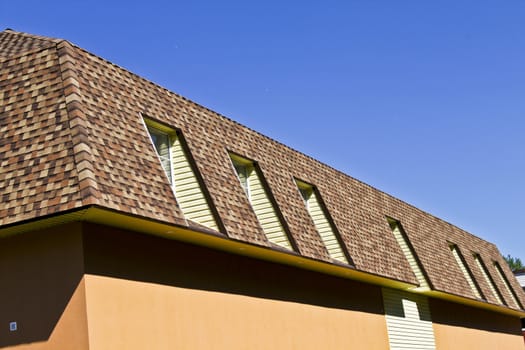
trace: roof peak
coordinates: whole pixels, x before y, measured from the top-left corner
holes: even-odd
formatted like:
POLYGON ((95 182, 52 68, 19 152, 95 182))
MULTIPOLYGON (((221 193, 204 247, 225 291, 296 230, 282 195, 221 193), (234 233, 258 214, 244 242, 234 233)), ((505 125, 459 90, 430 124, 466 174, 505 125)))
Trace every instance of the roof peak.
POLYGON ((63 40, 65 40, 64 39, 47 36, 42 35, 38 35, 26 32, 20 31, 10 28, 5 28, 0 34, 3 33, 8 33, 27 37, 42 40, 50 41, 55 42, 59 42, 63 40))
POLYGON ((32 51, 45 49, 65 40, 42 36, 21 32, 16 31, 7 27, 5 30, 0 32, 0 58, 1 60, 12 57, 32 51))

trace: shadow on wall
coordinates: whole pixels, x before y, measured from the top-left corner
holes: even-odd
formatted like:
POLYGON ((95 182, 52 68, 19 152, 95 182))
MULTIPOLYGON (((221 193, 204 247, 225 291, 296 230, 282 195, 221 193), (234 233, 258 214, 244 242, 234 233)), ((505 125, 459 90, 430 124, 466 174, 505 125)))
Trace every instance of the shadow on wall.
POLYGON ((81 236, 79 226, 68 225, 58 229, 50 229, 23 234, 0 239, 0 284, 1 288, 0 309, 0 347, 4 347, 37 342, 48 340, 81 280, 83 275, 81 243, 81 236), (10 328, 16 321, 16 331, 10 328))
MULTIPOLYGON (((91 274, 192 289, 230 293, 274 300, 280 300, 339 309, 351 310, 384 315, 381 289, 378 287, 290 267, 257 260, 156 237, 117 230, 91 224, 83 224, 83 235, 80 224, 72 224, 57 228, 28 233, 0 239, 0 282, 2 297, 0 301, 0 347, 12 346, 49 340, 81 280, 85 271, 91 274), (17 322, 17 331, 10 331, 11 322, 17 322)), ((511 334, 520 334, 520 319, 440 300, 429 299, 433 323, 443 324, 511 334)), ((82 315, 75 315, 68 329, 87 333, 82 315)))
MULTIPOLYGON (((237 294, 274 300, 288 301, 312 305, 384 315, 384 309, 381 288, 358 282, 329 276, 318 273, 226 253, 162 238, 112 229, 91 224, 84 224, 84 247, 86 273, 116 278, 174 286, 184 288, 237 294)), ((520 319, 445 301, 429 298, 430 315, 418 309, 420 319, 449 325, 516 335, 520 333, 520 319)))
POLYGON ((240 256, 161 238, 101 227, 91 224, 86 224, 84 238, 86 273, 130 280, 160 284, 184 288, 238 294, 260 298, 288 301, 333 308, 359 311, 383 315, 383 307, 380 287, 373 286, 281 265, 240 256))
POLYGON ((494 332, 505 333, 515 335, 520 335, 519 318, 500 314, 457 304, 442 300, 430 299, 430 308, 433 322, 448 325, 467 328, 471 328, 494 332))

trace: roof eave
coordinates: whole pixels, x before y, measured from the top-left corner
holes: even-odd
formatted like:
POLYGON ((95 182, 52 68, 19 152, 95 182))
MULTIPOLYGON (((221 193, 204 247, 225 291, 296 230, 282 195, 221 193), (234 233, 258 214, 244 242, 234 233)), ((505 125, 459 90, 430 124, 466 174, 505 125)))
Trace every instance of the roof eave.
POLYGON ((407 291, 499 313, 524 318, 525 310, 512 309, 506 306, 492 304, 482 300, 476 300, 444 292, 422 288, 409 283, 357 270, 349 266, 331 263, 302 256, 291 251, 279 250, 253 244, 229 238, 218 232, 201 229, 197 227, 187 227, 158 221, 117 211, 99 206, 92 205, 51 216, 0 228, 0 238, 6 236, 73 222, 89 222, 166 238, 228 252, 234 254, 291 266, 298 268, 358 281, 384 287, 407 291))
POLYGON ((404 290, 416 288, 416 285, 403 281, 393 279, 357 270, 353 267, 341 264, 337 264, 302 256, 295 252, 286 250, 261 246, 228 237, 221 233, 195 226, 184 226, 172 224, 134 215, 95 205, 89 205, 77 209, 27 221, 0 227, 0 238, 73 222, 87 222, 153 235, 223 251, 286 265, 381 286, 404 290))

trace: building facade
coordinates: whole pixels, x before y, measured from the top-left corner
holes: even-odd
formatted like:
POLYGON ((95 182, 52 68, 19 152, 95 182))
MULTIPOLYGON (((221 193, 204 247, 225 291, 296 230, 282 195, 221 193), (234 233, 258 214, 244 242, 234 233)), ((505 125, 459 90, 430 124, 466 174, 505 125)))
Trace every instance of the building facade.
MULTIPOLYGON (((518 282, 524 291, 525 291, 525 269, 521 269, 517 271, 514 271, 514 273, 516 277, 518 282)), ((522 318, 521 323, 522 321, 522 333, 525 341, 525 318, 522 318)))
POLYGON ((524 349, 520 319, 525 317, 525 295, 496 246, 172 92, 88 52, 67 41, 6 30, 0 33, 0 131, 3 137, 0 146, 0 285, 0 349, 398 349, 524 349))
POLYGON ((525 269, 520 269, 522 270, 515 271, 514 273, 520 286, 525 290, 525 269))

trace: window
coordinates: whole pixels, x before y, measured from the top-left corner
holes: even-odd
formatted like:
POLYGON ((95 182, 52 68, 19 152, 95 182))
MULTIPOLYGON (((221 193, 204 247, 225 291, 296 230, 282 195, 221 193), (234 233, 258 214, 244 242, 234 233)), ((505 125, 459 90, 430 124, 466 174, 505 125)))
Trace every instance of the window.
POLYGON ((160 159, 162 165, 171 184, 173 184, 172 174, 171 153, 171 146, 170 136, 165 132, 150 126, 148 126, 148 130, 150 134, 151 139, 154 146, 160 159))
POLYGON ((500 304, 504 304, 503 299, 492 278, 489 274, 479 254, 474 254, 474 258, 478 266, 478 267, 482 274, 494 297, 498 302, 500 304))
POLYGON ((454 257, 473 293, 478 299, 484 299, 483 295, 472 274, 470 270, 466 264, 462 255, 457 245, 453 244, 448 244, 454 257))
POLYGON ((284 228, 283 222, 278 211, 274 200, 265 183, 261 173, 257 166, 253 161, 246 159, 234 154, 230 154, 231 160, 241 185, 250 203, 260 225, 269 241, 287 249, 294 250, 284 228))
POLYGON ((330 257, 341 262, 348 264, 348 260, 343 249, 343 248, 336 235, 335 228, 330 221, 326 211, 325 211, 320 198, 315 188, 311 185, 296 179, 296 184, 306 207, 323 242, 329 253, 330 257))
POLYGON ((159 123, 149 120, 144 120, 153 145, 158 155, 159 159, 171 185, 180 208, 186 218, 207 227, 219 231, 217 223, 208 203, 207 198, 195 171, 194 170, 190 161, 189 154, 184 147, 182 134, 159 123))
POLYGON ((308 210, 310 210, 310 206, 309 205, 310 199, 313 193, 313 188, 310 186, 298 186, 300 192, 303 199, 305 205, 308 210))
POLYGON ((395 238, 410 266, 416 278, 419 283, 419 288, 429 289, 429 284, 421 266, 420 263, 417 259, 412 247, 399 221, 395 220, 391 218, 387 218, 390 227, 395 238))
POLYGON ((232 159, 233 164, 238 176, 239 180, 244 191, 249 199, 251 199, 250 189, 248 179, 250 174, 253 170, 253 166, 249 163, 240 163, 242 162, 237 156, 237 160, 232 159))

